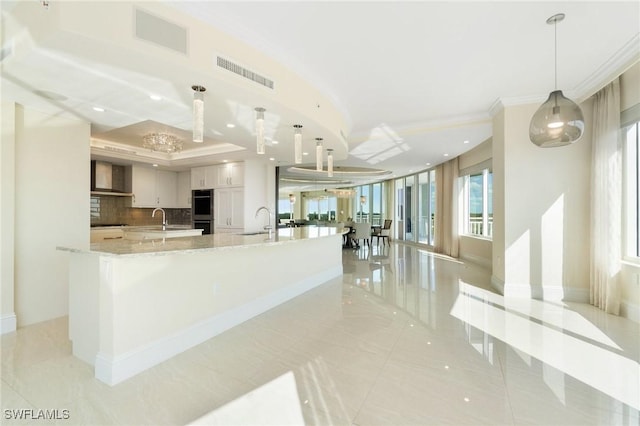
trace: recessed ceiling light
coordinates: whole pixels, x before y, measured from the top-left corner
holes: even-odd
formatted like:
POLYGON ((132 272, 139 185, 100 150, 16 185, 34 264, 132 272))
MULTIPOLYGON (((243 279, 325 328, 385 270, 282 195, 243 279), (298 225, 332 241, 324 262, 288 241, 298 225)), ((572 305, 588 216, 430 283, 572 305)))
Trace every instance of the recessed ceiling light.
POLYGON ((228 128, 235 128, 235 124, 231 123, 227 123, 226 126, 228 128))
POLYGON ((272 140, 272 144, 275 144, 273 145, 280 143, 276 140, 272 140))
POLYGON ((432 164, 429 162, 425 164, 428 166, 429 166, 432 164))
POLYGON ((93 110, 99 112, 103 112, 106 110, 103 108, 99 107, 95 106, 94 108, 93 106, 93 110))
POLYGON ((270 157, 269 160, 271 161, 275 161, 275 158, 274 157, 270 157))
POLYGON ((303 156, 305 156, 309 155, 308 152, 303 152, 303 156))
POLYGON ((450 155, 447 153, 445 153, 444 156, 447 157, 450 155))
POLYGON ((463 142, 464 144, 468 144, 469 142, 469 140, 464 140, 463 142))
POLYGON ((162 97, 158 95, 150 95, 149 98, 155 101, 159 101, 162 100, 162 97))
POLYGON ((154 164, 156 163, 152 164, 153 167, 158 167, 158 164, 154 164))
POLYGON ((225 159, 224 161, 223 159, 223 163, 227 163, 229 161, 225 159))

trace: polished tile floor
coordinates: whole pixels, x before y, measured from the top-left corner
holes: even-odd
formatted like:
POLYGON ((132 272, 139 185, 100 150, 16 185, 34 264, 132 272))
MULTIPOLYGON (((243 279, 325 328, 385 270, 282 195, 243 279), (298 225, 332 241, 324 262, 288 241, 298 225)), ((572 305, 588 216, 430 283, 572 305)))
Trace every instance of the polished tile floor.
POLYGON ((2 337, 2 386, 1 390, 2 424, 156 425, 167 424, 206 424, 471 425, 483 424, 554 425, 640 425, 640 325, 582 304, 553 304, 532 300, 508 301, 489 289, 489 272, 473 265, 441 257, 407 245, 392 245, 344 251, 344 275, 112 388, 94 379, 91 367, 71 356, 66 317, 31 326, 2 337), (26 410, 30 416, 57 415, 58 420, 18 420, 13 418, 26 410))

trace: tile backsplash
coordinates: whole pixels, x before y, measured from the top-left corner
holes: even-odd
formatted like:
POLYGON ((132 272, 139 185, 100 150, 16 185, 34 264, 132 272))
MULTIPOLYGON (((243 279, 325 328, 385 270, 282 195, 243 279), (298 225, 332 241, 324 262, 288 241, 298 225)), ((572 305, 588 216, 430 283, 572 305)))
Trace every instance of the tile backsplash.
MULTIPOLYGON (((153 225, 161 225, 162 221, 162 214, 156 214, 155 219, 151 217, 153 210, 152 208, 131 208, 131 197, 113 196, 91 195, 90 222, 92 226, 121 224, 126 225, 140 226, 153 225)), ((167 223, 174 225, 191 225, 191 209, 179 209, 165 208, 167 223)))

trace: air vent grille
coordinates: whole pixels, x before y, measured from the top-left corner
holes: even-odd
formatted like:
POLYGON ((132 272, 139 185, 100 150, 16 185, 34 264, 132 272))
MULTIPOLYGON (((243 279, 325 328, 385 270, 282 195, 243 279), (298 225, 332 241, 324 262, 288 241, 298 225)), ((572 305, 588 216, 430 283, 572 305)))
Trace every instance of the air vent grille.
POLYGON ((271 89, 274 89, 274 82, 271 80, 261 75, 243 67, 227 59, 217 56, 217 64, 218 66, 255 82, 271 89))
POLYGON ((110 151, 129 154, 136 155, 137 155, 136 151, 119 148, 106 145, 106 146, 103 147, 103 149, 110 151))

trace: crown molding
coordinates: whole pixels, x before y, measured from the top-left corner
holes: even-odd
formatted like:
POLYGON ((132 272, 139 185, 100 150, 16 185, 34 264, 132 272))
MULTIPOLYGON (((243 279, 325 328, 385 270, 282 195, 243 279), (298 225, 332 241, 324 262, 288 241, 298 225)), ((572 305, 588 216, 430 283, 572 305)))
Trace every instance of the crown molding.
MULTIPOLYGON (((640 32, 633 37, 620 49, 615 53, 602 65, 597 70, 584 80, 572 90, 564 91, 567 97, 574 100, 579 104, 584 101, 636 63, 640 61, 640 32)), ((504 97, 496 99, 489 109, 489 115, 493 117, 506 107, 535 103, 540 104, 546 100, 548 94, 543 95, 531 95, 516 97, 504 97)))
POLYGON ((504 97, 496 99, 489 109, 489 116, 493 118, 501 111, 505 108, 518 105, 531 104, 535 103, 540 104, 546 100, 549 95, 545 94, 546 95, 530 95, 514 97, 504 97))
POLYGON ((579 103, 587 99, 602 88, 627 70, 633 65, 640 60, 640 33, 637 33, 621 48, 616 52, 595 71, 574 89, 574 99, 579 103))

